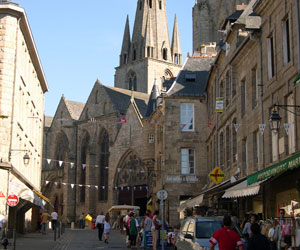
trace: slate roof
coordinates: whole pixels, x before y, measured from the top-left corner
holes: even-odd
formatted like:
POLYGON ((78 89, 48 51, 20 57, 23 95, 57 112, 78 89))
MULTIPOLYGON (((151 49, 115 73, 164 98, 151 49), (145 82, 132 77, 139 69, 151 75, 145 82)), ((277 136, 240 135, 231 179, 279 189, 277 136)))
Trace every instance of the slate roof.
POLYGON ((45 120, 44 123, 45 123, 44 127, 49 127, 50 129, 53 119, 53 117, 47 116, 45 116, 45 120))
POLYGON ((147 117, 148 117, 153 113, 157 106, 157 99, 160 95, 160 93, 157 85, 155 81, 155 84, 153 86, 149 100, 146 114, 144 115, 147 117))
POLYGON ((118 88, 106 86, 103 85, 104 88, 106 92, 110 98, 115 107, 121 114, 125 114, 127 110, 131 97, 132 94, 133 96, 136 104, 139 110, 139 111, 143 117, 146 115, 148 102, 149 100, 149 95, 144 93, 118 88))
POLYGON ((70 114, 72 119, 77 120, 78 120, 80 116, 85 105, 85 103, 76 102, 72 101, 65 100, 65 103, 70 114))
POLYGON ((189 57, 186 62, 172 86, 167 93, 167 96, 182 96, 199 97, 204 95, 205 90, 207 82, 207 79, 211 65, 214 61, 215 57, 189 57), (195 81, 186 81, 187 74, 191 74, 195 76, 195 81))
POLYGON ((222 27, 223 31, 225 29, 228 22, 229 20, 232 23, 238 20, 244 11, 245 10, 239 10, 235 12, 226 18, 222 27))

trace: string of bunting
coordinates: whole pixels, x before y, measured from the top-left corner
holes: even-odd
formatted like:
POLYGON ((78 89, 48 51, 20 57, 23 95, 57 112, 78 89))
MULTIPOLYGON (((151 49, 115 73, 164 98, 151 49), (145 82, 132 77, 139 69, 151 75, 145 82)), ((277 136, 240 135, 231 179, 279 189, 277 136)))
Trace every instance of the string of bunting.
MULTIPOLYGON (((148 187, 147 186, 143 186, 123 187, 124 186, 120 187, 115 186, 113 189, 116 190, 122 190, 122 191, 127 189, 128 191, 132 189, 135 190, 139 189, 141 192, 144 188, 145 189, 148 191, 148 187)), ((61 184, 65 186, 71 186, 72 190, 75 186, 81 187, 94 188, 98 190, 99 190, 99 186, 97 185, 90 185, 78 184, 66 183, 62 182, 61 184)), ((45 180, 45 184, 48 185, 49 183, 53 183, 56 187, 60 182, 46 181, 45 180)), ((107 188, 104 186, 100 187, 104 190, 107 188)))

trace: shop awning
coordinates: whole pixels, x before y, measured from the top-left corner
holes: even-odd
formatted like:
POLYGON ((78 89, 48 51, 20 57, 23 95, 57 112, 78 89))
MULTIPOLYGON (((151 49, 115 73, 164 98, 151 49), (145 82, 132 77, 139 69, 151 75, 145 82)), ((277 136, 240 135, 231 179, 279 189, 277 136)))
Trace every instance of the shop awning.
POLYGON ((187 208, 192 208, 192 207, 201 205, 203 203, 204 195, 205 194, 202 194, 192 199, 186 201, 180 205, 180 210, 183 210, 187 208))
POLYGON ((279 175, 289 170, 292 170, 299 167, 300 165, 300 154, 297 154, 291 157, 290 157, 285 160, 274 165, 270 167, 257 172, 247 177, 247 181, 248 185, 252 185, 253 184, 267 179, 271 177, 279 175))
POLYGON ((222 198, 237 198, 242 197, 253 196, 258 194, 260 189, 260 183, 256 183, 251 185, 248 185, 247 180, 244 181, 226 190, 225 191, 224 196, 223 194, 222 198))

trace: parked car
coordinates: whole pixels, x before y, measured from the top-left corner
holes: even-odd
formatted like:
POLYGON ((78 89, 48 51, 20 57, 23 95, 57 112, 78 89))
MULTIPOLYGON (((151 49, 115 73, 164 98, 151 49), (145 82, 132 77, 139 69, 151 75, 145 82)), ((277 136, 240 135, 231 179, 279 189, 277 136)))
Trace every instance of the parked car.
MULTIPOLYGON (((209 250, 210 246, 209 239, 213 236, 214 232, 222 227, 222 217, 191 217, 186 219, 183 224, 177 237, 175 248, 177 250, 209 250)), ((242 233, 240 229, 233 224, 233 228, 240 236, 242 239, 242 233)), ((219 250, 218 245, 216 245, 214 250, 219 250)))

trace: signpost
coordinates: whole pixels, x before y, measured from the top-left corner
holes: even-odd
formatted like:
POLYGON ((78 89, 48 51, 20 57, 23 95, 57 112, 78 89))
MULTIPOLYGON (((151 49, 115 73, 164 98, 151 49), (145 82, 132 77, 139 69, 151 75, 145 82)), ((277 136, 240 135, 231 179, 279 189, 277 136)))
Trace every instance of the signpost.
POLYGON ((214 181, 217 184, 221 183, 222 181, 226 176, 224 172, 218 167, 216 168, 210 172, 209 176, 213 182, 214 181))
POLYGON ((7 205, 11 207, 13 207, 17 206, 18 202, 19 204, 19 199, 16 195, 12 194, 8 196, 7 199, 7 205))
MULTIPOLYGON (((165 232, 164 231, 164 201, 167 199, 168 195, 167 191, 163 189, 157 192, 157 197, 160 201, 161 213, 162 224, 161 231, 165 232)), ((161 237, 161 242, 162 250, 166 249, 165 248, 165 238, 163 237, 161 237)))

